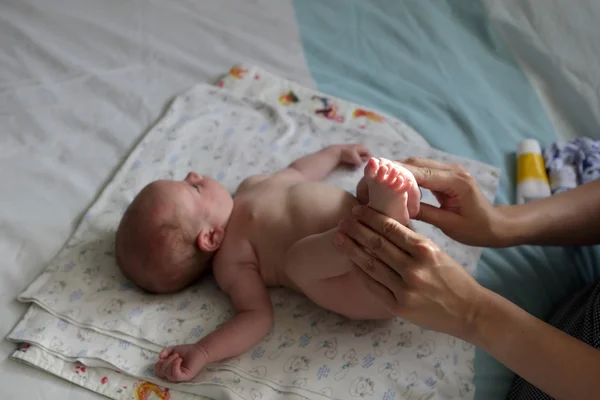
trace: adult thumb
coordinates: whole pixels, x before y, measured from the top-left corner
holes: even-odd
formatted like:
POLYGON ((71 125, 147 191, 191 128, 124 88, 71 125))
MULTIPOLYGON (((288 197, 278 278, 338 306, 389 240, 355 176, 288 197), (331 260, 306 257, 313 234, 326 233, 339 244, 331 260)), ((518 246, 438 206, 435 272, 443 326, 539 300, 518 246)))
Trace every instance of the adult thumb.
POLYGON ((443 230, 460 222, 456 220, 459 217, 453 213, 425 203, 421 203, 420 209, 415 219, 435 226, 443 230))

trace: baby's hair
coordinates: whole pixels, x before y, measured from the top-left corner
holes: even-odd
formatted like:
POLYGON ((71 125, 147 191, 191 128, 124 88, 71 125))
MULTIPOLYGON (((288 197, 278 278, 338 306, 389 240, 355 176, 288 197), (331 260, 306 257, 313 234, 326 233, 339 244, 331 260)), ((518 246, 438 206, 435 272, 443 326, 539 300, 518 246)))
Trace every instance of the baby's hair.
POLYGON ((192 283, 201 275, 210 256, 200 251, 195 242, 195 237, 186 229, 175 215, 158 223, 158 226, 151 226, 141 227, 141 222, 148 221, 134 205, 126 211, 117 231, 116 247, 117 263, 124 276, 146 292, 153 293, 168 293, 180 290, 192 283), (174 279, 161 279, 160 272, 173 268, 174 279))

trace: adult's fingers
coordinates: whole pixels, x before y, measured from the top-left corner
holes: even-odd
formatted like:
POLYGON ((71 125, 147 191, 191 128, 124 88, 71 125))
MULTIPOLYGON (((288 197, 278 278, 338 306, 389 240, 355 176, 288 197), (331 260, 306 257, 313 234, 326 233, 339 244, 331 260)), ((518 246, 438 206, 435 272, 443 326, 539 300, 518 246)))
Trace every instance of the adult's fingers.
POLYGON ((385 281, 389 281, 392 270, 387 267, 376 255, 370 254, 347 235, 338 232, 334 240, 336 246, 349 257, 354 264, 367 273, 377 276, 377 280, 385 281))
MULTIPOLYGON (((378 259, 377 255, 370 254, 358 245, 350 238, 346 236, 347 237, 342 237, 346 243, 343 243, 341 247, 346 253, 355 255, 352 260, 355 264, 375 281, 383 285, 394 292, 406 288, 401 274, 389 266, 384 262, 378 259)), ((396 263, 406 264, 403 262, 396 259, 396 263)))
POLYGON ((393 291, 381 283, 371 278, 367 273, 363 271, 360 267, 356 266, 356 272, 359 278, 367 288, 382 304, 387 310, 394 310, 396 306, 397 301, 393 291))
POLYGON ((431 160, 425 160, 425 162, 418 161, 417 165, 405 163, 402 166, 413 174, 418 185, 430 190, 450 194, 455 193, 466 188, 472 187, 474 183, 472 176, 459 165, 448 164, 444 164, 440 167, 438 167, 439 162, 431 160))
POLYGON ((411 257, 400 247, 388 240, 376 229, 363 224, 355 220, 349 220, 342 223, 339 230, 344 233, 369 252, 384 263, 395 269, 398 273, 402 273, 400 268, 411 262, 411 257))
POLYGON ((456 214, 422 202, 418 215, 414 218, 416 219, 435 226, 441 229, 445 229, 452 226, 456 227, 461 224, 461 217, 456 214))
POLYGON ((464 170, 460 164, 443 162, 431 159, 418 157, 412 157, 402 161, 398 162, 402 164, 420 168, 428 168, 440 170, 453 171, 458 172, 464 170))
POLYGON ((360 224, 350 222, 347 227, 352 230, 348 235, 363 245, 362 240, 366 243, 365 247, 376 255, 385 263, 389 265, 400 273, 403 267, 410 263, 411 259, 420 255, 420 248, 428 239, 393 219, 368 207, 362 206, 355 206, 352 211, 357 221, 372 229, 365 230, 358 228, 360 224))

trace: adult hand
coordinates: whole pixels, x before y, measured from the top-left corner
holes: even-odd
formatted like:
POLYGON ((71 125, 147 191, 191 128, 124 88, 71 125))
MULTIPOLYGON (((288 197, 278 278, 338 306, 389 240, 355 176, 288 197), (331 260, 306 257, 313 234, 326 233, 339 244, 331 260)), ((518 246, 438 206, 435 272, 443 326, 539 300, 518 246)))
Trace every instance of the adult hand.
POLYGON ((508 230, 502 207, 493 207, 480 191, 474 178, 458 164, 444 163, 428 159, 412 158, 399 163, 413 174, 419 186, 431 190, 440 204, 440 208, 422 203, 419 212, 415 218, 438 227, 448 236, 467 245, 491 247, 499 247, 508 245, 508 230))
POLYGON ((478 310, 479 304, 485 296, 486 292, 468 273, 465 269, 429 239, 400 224, 396 221, 365 206, 359 206, 354 209, 357 220, 343 221, 335 238, 335 245, 355 263, 364 282, 371 292, 393 313, 421 327, 447 333, 459 337, 466 337, 478 310))

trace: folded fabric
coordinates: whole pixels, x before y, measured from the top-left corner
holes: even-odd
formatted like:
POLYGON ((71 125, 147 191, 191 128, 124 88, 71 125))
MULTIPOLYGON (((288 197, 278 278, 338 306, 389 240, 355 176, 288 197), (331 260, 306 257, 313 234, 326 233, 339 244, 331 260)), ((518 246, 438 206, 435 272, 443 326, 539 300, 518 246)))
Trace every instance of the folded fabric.
POLYGON ((543 149, 542 152, 551 187, 552 193, 555 194, 575 188, 579 185, 587 183, 600 177, 600 141, 585 137, 581 137, 567 142, 556 142, 543 149))
POLYGON ((355 129, 394 140, 400 139, 422 147, 429 147, 428 142, 412 128, 399 120, 375 110, 358 105, 346 100, 337 98, 300 85, 276 76, 261 68, 247 64, 237 64, 217 82, 216 86, 230 90, 233 94, 251 97, 273 105, 283 106, 285 109, 325 119, 341 127, 355 129))

